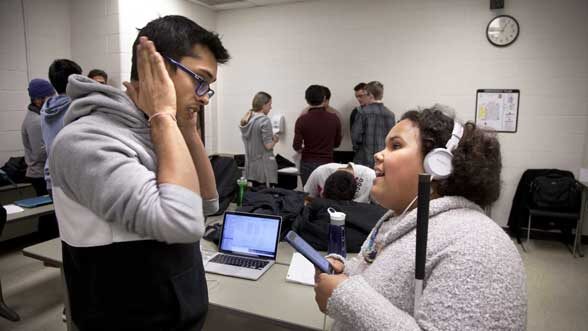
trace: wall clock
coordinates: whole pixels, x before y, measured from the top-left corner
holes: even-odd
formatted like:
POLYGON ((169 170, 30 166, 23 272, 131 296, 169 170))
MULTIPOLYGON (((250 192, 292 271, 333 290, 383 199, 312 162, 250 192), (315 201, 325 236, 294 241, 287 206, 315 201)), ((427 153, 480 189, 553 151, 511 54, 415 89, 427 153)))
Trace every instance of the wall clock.
POLYGON ((517 38, 519 34, 520 30, 518 21, 514 17, 507 15, 500 15, 493 18, 489 23, 486 29, 486 35, 489 42, 494 45, 498 47, 504 47, 509 45, 513 43, 517 38))

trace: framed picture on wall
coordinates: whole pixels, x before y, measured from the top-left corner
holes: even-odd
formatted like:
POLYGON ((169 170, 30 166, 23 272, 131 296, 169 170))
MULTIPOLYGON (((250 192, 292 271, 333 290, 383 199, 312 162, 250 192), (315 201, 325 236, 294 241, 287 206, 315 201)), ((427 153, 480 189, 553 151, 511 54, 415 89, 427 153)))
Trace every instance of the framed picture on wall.
POLYGON ((516 133, 518 124, 519 102, 520 91, 517 89, 478 89, 476 95, 476 105, 475 120, 476 126, 483 128, 492 129, 498 132, 516 133))

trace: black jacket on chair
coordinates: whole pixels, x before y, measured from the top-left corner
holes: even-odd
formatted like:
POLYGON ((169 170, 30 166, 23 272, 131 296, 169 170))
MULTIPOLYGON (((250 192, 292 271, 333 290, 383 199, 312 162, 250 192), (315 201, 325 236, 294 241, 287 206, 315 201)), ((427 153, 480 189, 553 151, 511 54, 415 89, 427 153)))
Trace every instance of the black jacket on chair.
MULTIPOLYGON (((529 215, 529 208, 528 208, 531 196, 531 183, 535 178, 549 174, 558 174, 558 175, 574 177, 573 173, 567 170, 551 169, 528 169, 522 175, 515 193, 508 221, 509 232, 519 240, 521 224, 526 226, 529 215)), ((533 227, 544 228, 549 227, 546 220, 538 217, 537 219, 533 218, 533 227)))

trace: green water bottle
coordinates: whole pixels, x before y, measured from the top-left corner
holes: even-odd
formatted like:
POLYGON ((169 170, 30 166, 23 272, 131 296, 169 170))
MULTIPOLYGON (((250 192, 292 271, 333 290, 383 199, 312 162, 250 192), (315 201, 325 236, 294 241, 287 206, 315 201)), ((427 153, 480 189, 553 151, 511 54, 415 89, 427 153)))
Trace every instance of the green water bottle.
POLYGON ((238 187, 239 185, 238 202, 238 206, 241 208, 244 195, 247 185, 247 180, 243 177, 242 177, 237 180, 238 187))

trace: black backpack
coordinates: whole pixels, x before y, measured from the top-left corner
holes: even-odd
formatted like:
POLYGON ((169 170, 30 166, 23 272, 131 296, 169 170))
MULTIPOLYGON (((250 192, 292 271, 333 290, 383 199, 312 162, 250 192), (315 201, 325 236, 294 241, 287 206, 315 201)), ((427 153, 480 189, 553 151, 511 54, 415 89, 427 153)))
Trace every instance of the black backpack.
POLYGON ((241 176, 241 172, 237 165, 236 161, 231 157, 227 157, 216 155, 214 155, 209 157, 214 172, 216 183, 217 191, 219 195, 219 210, 213 215, 219 215, 223 213, 234 199, 238 189, 237 181, 241 176))
POLYGON ((575 212, 579 210, 581 195, 581 189, 579 185, 576 181, 573 176, 569 176, 556 173, 549 173, 549 174, 537 177, 532 181, 530 186, 531 194, 531 202, 534 207, 545 209, 561 211, 575 212))
POLYGON ((385 214, 387 210, 379 205, 352 201, 338 201, 319 198, 314 198, 311 203, 306 205, 293 224, 292 229, 310 244, 314 248, 320 251, 327 251, 329 238, 329 229, 330 217, 327 210, 330 206, 337 211, 346 213, 345 227, 346 247, 348 253, 358 253, 361 249, 363 243, 379 219, 385 214))
POLYGON ((26 182, 26 175, 27 165, 25 161, 24 157, 10 157, 9 159, 0 169, 4 171, 8 177, 8 179, 4 179, 0 178, 0 186, 11 184, 11 180, 14 183, 22 183, 26 182))

